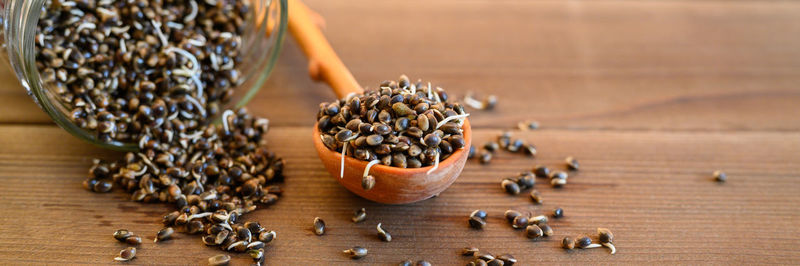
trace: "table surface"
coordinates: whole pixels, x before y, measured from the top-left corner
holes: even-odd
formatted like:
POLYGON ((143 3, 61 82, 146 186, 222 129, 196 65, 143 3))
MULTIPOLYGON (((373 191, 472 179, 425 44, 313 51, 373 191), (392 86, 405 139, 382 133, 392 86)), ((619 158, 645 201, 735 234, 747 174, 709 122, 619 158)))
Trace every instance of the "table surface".
MULTIPOLYGON (((309 5, 327 19, 325 34, 361 83, 368 86, 404 74, 431 81, 459 97, 470 91, 483 95, 494 94, 500 99, 496 111, 472 111, 473 142, 480 145, 525 119, 539 120, 542 129, 526 132, 514 131, 515 136, 537 144, 540 154, 535 158, 499 152, 489 166, 469 161, 459 179, 437 198, 402 206, 379 205, 357 197, 331 179, 316 156, 310 138, 317 103, 334 98, 328 88, 307 79, 307 62, 293 40, 287 39, 276 71, 248 108, 271 119, 270 148, 287 159, 285 194, 277 204, 247 215, 279 233, 277 239, 267 252, 269 264, 394 264, 406 259, 424 259, 438 265, 462 265, 469 260, 458 255, 462 247, 473 246, 494 254, 511 253, 525 265, 540 263, 662 263, 677 264, 722 263, 800 263, 800 73, 800 3, 789 1, 541 1, 485 0, 337 1, 309 0, 309 5), (525 195, 509 196, 500 189, 499 180, 541 164, 563 169, 563 159, 570 154, 579 159, 582 168, 561 191, 537 184, 546 201, 534 206, 525 195), (554 237, 532 242, 501 219, 506 208, 545 214, 557 206, 565 208, 565 218, 552 222, 554 237), (609 227, 616 236, 617 255, 601 249, 566 252, 558 246, 562 237, 593 233, 597 227, 609 227), (466 218, 474 208, 488 211, 488 227, 480 231, 468 228, 466 218), (369 248, 369 257, 351 262, 340 251, 356 244, 369 248), (326 220, 330 230, 322 237, 312 235, 311 224, 316 215, 326 220), (379 242, 374 231, 378 221, 393 235, 393 242, 379 242), (353 210, 366 207, 369 219, 360 225, 349 222, 353 210), (728 173, 727 184, 712 182, 711 173, 718 168, 728 173)), ((84 143, 57 127, 27 96, 9 71, 0 74, 0 203, 0 264, 23 263, 109 263, 123 245, 110 237, 114 230, 125 227, 150 239, 160 227, 160 215, 170 209, 167 205, 131 203, 122 191, 96 195, 80 187, 93 157, 115 159, 119 154, 84 143)), ((200 264, 220 250, 202 245, 198 236, 180 235, 174 240, 158 244, 145 240, 132 264, 200 264)), ((246 254, 234 255, 235 264, 247 264, 246 254)))

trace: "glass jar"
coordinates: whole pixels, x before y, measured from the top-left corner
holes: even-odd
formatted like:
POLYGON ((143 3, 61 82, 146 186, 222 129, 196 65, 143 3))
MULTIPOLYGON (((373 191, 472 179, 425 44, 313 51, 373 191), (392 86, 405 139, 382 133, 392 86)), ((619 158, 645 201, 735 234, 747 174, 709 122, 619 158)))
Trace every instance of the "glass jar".
MULTIPOLYGON (((75 124, 70 117, 70 112, 51 86, 44 83, 36 64, 35 41, 37 26, 45 0, 0 0, 0 40, 5 49, 5 56, 19 81, 36 103, 61 127, 76 137, 101 147, 116 150, 133 151, 138 149, 138 144, 115 141, 105 142, 99 139, 95 131, 85 129, 75 124)), ((287 25, 287 0, 252 0, 249 12, 253 12, 246 22, 248 26, 242 35, 242 44, 241 53, 246 60, 236 66, 242 76, 242 83, 237 86, 230 101, 221 106, 221 110, 243 107, 258 91, 262 87, 276 63, 282 44, 287 25)))

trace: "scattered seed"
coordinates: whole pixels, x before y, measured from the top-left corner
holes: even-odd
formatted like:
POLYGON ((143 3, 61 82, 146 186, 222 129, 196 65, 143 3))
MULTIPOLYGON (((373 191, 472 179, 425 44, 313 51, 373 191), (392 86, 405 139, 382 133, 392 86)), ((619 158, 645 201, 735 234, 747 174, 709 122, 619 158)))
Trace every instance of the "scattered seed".
POLYGON ((578 170, 579 168, 579 164, 577 160, 573 157, 572 156, 568 156, 565 160, 566 163, 568 168, 571 170, 578 170))
POLYGON ((124 242, 128 237, 132 236, 132 233, 126 229, 120 229, 116 231, 115 231, 113 235, 113 237, 117 240, 121 242, 124 242))
POLYGON ((485 149, 482 149, 479 156, 480 156, 480 163, 483 164, 487 164, 491 161, 492 157, 492 153, 485 149))
POLYGON ((542 229, 538 226, 534 224, 526 226, 526 234, 527 238, 532 239, 536 239, 542 237, 544 234, 542 229))
POLYGON ((470 217, 477 217, 481 219, 486 219, 487 217, 487 213, 485 211, 481 210, 474 210, 470 215, 470 217))
POLYGON ((547 217, 544 215, 540 215, 533 217, 529 218, 529 224, 542 225, 547 223, 548 221, 547 217))
POLYGON ((488 261, 487 264, 489 266, 504 266, 504 262, 501 260, 498 259, 495 259, 488 261))
POLYGON ((419 260, 421 261, 417 261, 415 265, 418 266, 429 266, 433 265, 431 263, 424 260, 419 260))
POLYGON ((575 244, 577 248, 586 249, 584 248, 589 248, 592 243, 592 239, 587 236, 582 236, 577 239, 575 244))
POLYGON ((518 262, 517 261, 511 254, 501 254, 503 255, 499 255, 496 259, 498 259, 504 262, 504 266, 511 266, 518 262))
POLYGON ((518 152, 523 146, 525 144, 524 141, 520 140, 521 139, 517 139, 513 141, 505 148, 510 152, 518 152))
POLYGON ((487 261, 487 262, 492 260, 496 258, 490 253, 476 253, 475 257, 478 259, 485 261, 487 261))
POLYGON ((486 221, 483 219, 476 217, 472 216, 474 217, 470 217, 468 221, 470 226, 471 227, 475 229, 481 229, 486 225, 486 221))
POLYGON ((509 194, 514 195, 516 195, 520 193, 520 188, 518 184, 514 181, 508 179, 504 179, 501 183, 501 185, 505 191, 509 194))
POLYGON ((575 242, 572 238, 568 237, 565 237, 562 241, 562 247, 565 249, 571 250, 575 248, 575 242))
POLYGON ((475 260, 471 262, 470 261, 471 265, 478 266, 488 266, 486 261, 479 259, 475 259, 475 260))
POLYGON ((527 171, 529 172, 521 172, 517 181, 518 184, 521 189, 525 189, 534 187, 535 183, 535 175, 531 172, 527 171))
POLYGON ((475 247, 467 247, 462 249, 461 254, 463 256, 473 256, 478 253, 479 253, 479 249, 475 247))
POLYGON ((609 229, 605 228, 597 228, 597 230, 600 244, 601 243, 612 243, 613 241, 613 234, 609 229))
POLYGON ((174 232, 174 229, 171 227, 165 227, 158 232, 155 239, 154 238, 154 243, 160 241, 169 240, 174 232))
POLYGON ((532 190, 530 193, 530 196, 532 200, 535 204, 542 204, 543 200, 543 199, 540 193, 536 190, 532 190))
POLYGON ((128 261, 133 259, 136 255, 136 248, 134 247, 129 247, 120 251, 118 257, 114 258, 116 262, 117 261, 128 261))
POLYGON ((390 234, 381 228, 382 223, 378 223, 377 228, 379 239, 380 239, 385 242, 391 242, 392 240, 392 238, 390 234))
POLYGON ((566 179, 556 178, 554 178, 550 180, 551 186, 555 188, 562 188, 565 184, 566 186, 567 181, 566 179))
POLYGON ((522 148, 525 154, 531 157, 535 157, 537 154, 537 149, 535 145, 533 144, 524 144, 522 148))
POLYGON ((367 249, 359 246, 355 246, 355 247, 345 250, 342 252, 344 253, 352 259, 358 259, 362 258, 367 255, 368 251, 367 249))
POLYGON ((562 218, 564 214, 564 212, 562 208, 558 207, 559 208, 554 209, 553 213, 553 217, 556 218, 562 218))
POLYGON ((352 218, 352 220, 354 223, 358 223, 363 222, 366 218, 366 212, 365 208, 360 208, 362 209, 357 210, 352 218))
POLYGON ((519 129, 522 130, 535 130, 539 128, 539 124, 537 121, 533 121, 527 120, 529 121, 520 122, 517 124, 519 129))
POLYGON ((230 261, 231 257, 228 255, 224 254, 221 254, 210 257, 208 260, 210 266, 221 266, 228 265, 230 261))
POLYGON ((398 264, 400 266, 412 266, 413 264, 414 263, 410 260, 406 260, 398 264))
POLYGON ((550 175, 550 169, 545 166, 541 165, 537 165, 533 170, 534 173, 537 177, 542 178, 548 178, 550 175))
POLYGON ((486 142, 483 147, 487 150, 491 152, 493 152, 499 149, 500 148, 497 142, 486 142))
POLYGON ((474 145, 470 145, 468 155, 468 159, 472 159, 475 155, 476 151, 476 149, 474 145))
POLYGON ((523 215, 520 215, 515 217, 512 223, 512 227, 515 229, 519 229, 524 228, 528 225, 528 219, 527 217, 523 215))
POLYGON ((508 210, 504 213, 504 217, 508 220, 507 221, 512 224, 516 217, 521 216, 523 215, 519 212, 514 210, 508 210))
POLYGON ((125 241, 126 243, 132 245, 137 245, 141 244, 142 240, 141 237, 134 235, 132 235, 125 239, 125 241))
POLYGON ((317 217, 314 220, 314 233, 319 236, 323 235, 324 234, 326 229, 325 224, 325 223, 321 218, 317 217))
POLYGON ((713 176, 715 180, 716 181, 722 183, 727 181, 727 174, 719 170, 717 170, 713 172, 713 176))
POLYGON ((552 235, 553 234, 553 230, 552 229, 549 225, 545 224, 543 224, 541 225, 538 226, 542 229, 543 232, 543 236, 545 237, 548 237, 552 235))

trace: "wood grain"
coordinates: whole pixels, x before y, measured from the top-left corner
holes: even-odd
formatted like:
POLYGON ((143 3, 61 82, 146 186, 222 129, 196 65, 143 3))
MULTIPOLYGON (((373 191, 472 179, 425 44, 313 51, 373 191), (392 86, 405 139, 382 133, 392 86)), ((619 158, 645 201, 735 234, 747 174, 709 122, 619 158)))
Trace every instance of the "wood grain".
MULTIPOLYGON (((279 233, 276 242, 266 251, 270 265, 394 264, 406 259, 426 259, 437 265, 462 265, 468 261, 457 254, 462 247, 475 246, 495 254, 510 253, 526 264, 800 264, 800 181, 800 87, 800 19, 800 3, 792 1, 621 1, 546 1, 485 0, 335 1, 307 0, 307 4, 327 18, 326 36, 361 84, 367 86, 403 73, 442 85, 455 97, 472 90, 482 95, 497 94, 501 101, 496 111, 475 111, 470 118, 477 146, 524 119, 537 119, 543 130, 514 134, 539 146, 539 157, 532 159, 517 154, 499 153, 488 167, 470 160, 459 179, 437 198, 406 206, 388 206, 366 201, 347 191, 327 175, 309 140, 317 103, 334 98, 329 89, 308 79, 306 58, 289 38, 277 68, 249 109, 271 119, 270 148, 287 159, 285 195, 277 204, 249 215, 279 233), (580 159, 581 169, 561 191, 537 184, 545 199, 543 206, 532 205, 526 195, 508 196, 500 189, 499 180, 542 163, 559 169, 568 154, 580 159), (501 220, 502 211, 511 208, 538 213, 548 212, 557 206, 564 207, 566 218, 553 222, 554 238, 531 242, 501 220), (560 237, 594 233, 595 227, 609 227, 615 234, 618 253, 612 256, 603 249, 566 252, 558 248, 560 237), (487 229, 478 232, 467 227, 466 215, 478 207, 490 213, 487 229), (370 255, 359 261, 348 260, 340 251, 354 245, 369 247, 370 255), (314 236, 310 228, 315 215, 325 219, 330 228, 326 236, 314 236), (374 228, 379 221, 394 236, 392 243, 379 242, 374 228), (360 225, 349 222, 353 210, 366 207, 369 219, 360 225), (729 182, 717 185, 709 176, 716 168, 728 172, 729 182)), ((109 264, 123 246, 110 237, 117 228, 128 228, 150 241, 159 227, 160 215, 170 209, 166 205, 133 203, 120 191, 104 194, 89 193, 80 186, 93 157, 114 158, 120 155, 85 144, 53 125, 31 100, 10 73, 0 71, 0 207, 0 264, 109 264)), ((132 264, 204 264, 207 257, 221 252, 202 245, 198 237, 180 234, 174 239, 157 245, 145 240, 132 264)), ((235 255, 235 264, 248 263, 246 256, 235 255)))
MULTIPOLYGON (((311 130, 306 127, 283 127, 273 129, 269 137, 272 149, 287 159, 285 195, 277 204, 247 216, 278 232, 278 239, 266 251, 271 265, 285 265, 303 261, 313 264, 350 264, 340 251, 356 244, 370 248, 370 254, 358 263, 388 265, 407 259, 426 259, 437 265, 463 264, 467 261, 457 254, 460 248, 472 245, 493 253, 511 253, 526 265, 541 263, 636 263, 652 262, 688 264, 709 263, 800 263, 798 220, 800 216, 800 185, 797 181, 799 158, 785 155, 800 153, 800 134, 781 132, 629 132, 546 130, 515 134, 537 144, 541 154, 534 160, 519 154, 500 153, 488 167, 471 160, 456 183, 437 198, 406 206, 381 205, 358 198, 329 177, 308 140, 311 130), (570 183, 560 191, 540 183, 536 187, 545 197, 544 205, 534 206, 526 195, 509 196, 499 187, 499 180, 540 163, 563 169, 562 159, 571 154, 580 160, 581 170, 570 177, 570 183), (551 222, 556 236, 542 241, 529 241, 503 221, 502 212, 510 208, 546 214, 557 206, 565 208, 565 218, 551 222), (566 252, 559 248, 560 237, 594 233, 595 227, 609 227, 615 232, 618 254, 610 255, 603 249, 566 252), (478 231, 469 228, 465 217, 477 207, 490 213, 486 230, 478 231), (315 216, 322 217, 329 226, 327 235, 315 237, 310 227, 315 216), (362 224, 352 224, 349 220, 355 208, 366 207, 369 219, 362 224), (388 243, 378 241, 374 226, 380 221, 395 239, 388 243), (730 176, 727 184, 718 184, 709 177, 713 169, 724 169, 730 176)), ((159 228, 159 215, 169 210, 165 205, 129 202, 121 190, 106 194, 90 193, 80 186, 93 155, 111 158, 115 155, 80 142, 53 126, 0 126, 0 178, 0 206, 11 206, 0 219, 0 263, 109 263, 122 246, 110 236, 116 228, 128 228, 150 240, 159 228)), ((220 250, 202 245, 197 236, 179 234, 177 239, 156 245, 146 240, 134 264, 197 264, 220 250)), ((474 138, 478 144, 496 136, 497 130, 476 129, 474 138)), ((236 263, 246 263, 245 255, 236 255, 236 263)))

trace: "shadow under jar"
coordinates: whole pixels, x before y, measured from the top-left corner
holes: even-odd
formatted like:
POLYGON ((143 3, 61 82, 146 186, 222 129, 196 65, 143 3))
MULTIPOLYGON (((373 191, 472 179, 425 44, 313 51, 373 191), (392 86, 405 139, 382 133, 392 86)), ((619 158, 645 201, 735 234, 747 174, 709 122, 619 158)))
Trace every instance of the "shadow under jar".
POLYGON ((106 0, 0 0, 0 37, 9 63, 22 85, 41 108, 60 126, 76 137, 105 148, 130 151, 137 150, 144 141, 140 138, 146 130, 171 130, 176 134, 190 134, 192 129, 220 119, 223 110, 242 107, 254 96, 269 76, 278 58, 287 24, 287 0, 148 0, 118 1, 106 0))

